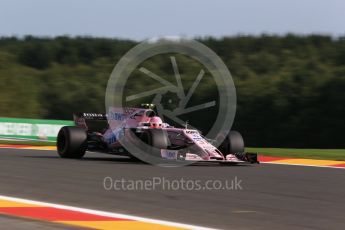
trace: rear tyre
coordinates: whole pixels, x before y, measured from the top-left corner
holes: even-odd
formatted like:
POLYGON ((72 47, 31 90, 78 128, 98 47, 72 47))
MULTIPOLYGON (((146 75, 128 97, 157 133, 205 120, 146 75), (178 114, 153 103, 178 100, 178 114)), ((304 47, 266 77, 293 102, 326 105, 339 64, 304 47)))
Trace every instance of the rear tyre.
POLYGON ((60 157, 65 158, 69 158, 78 159, 82 158, 85 154, 85 153, 87 146, 87 134, 85 130, 79 127, 73 126, 65 126, 60 129, 60 130, 57 137, 57 150, 60 157))
POLYGON ((242 153, 244 152, 245 148, 244 141, 242 135, 237 131, 230 131, 223 142, 219 147, 219 149, 224 155, 225 156, 229 154, 242 153))

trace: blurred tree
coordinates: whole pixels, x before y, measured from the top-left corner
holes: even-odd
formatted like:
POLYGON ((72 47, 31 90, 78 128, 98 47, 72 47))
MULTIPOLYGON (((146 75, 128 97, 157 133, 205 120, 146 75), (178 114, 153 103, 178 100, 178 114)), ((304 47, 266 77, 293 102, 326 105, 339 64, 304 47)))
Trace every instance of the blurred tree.
MULTIPOLYGON (((258 37, 241 35, 234 37, 212 38, 214 37, 197 38, 217 53, 228 67, 234 79, 237 92, 237 112, 233 128, 242 132, 248 145, 270 147, 330 147, 345 148, 345 143, 342 139, 344 129, 345 77, 345 37, 334 38, 322 35, 312 35, 304 36, 289 34, 282 36, 263 35, 258 37)), ((104 95, 108 79, 115 64, 136 42, 126 40, 102 38, 61 36, 54 38, 27 36, 23 38, 0 37, 0 116, 64 119, 71 119, 71 114, 76 111, 97 112, 104 111, 104 95)), ((194 60, 182 55, 174 55, 180 68, 180 72, 187 91, 202 66, 194 60)), ((143 65, 153 72, 163 76, 168 80, 172 79, 173 73, 169 54, 147 60, 143 65)), ((157 87, 157 83, 144 77, 139 71, 134 71, 131 77, 136 80, 125 89, 129 92, 143 91, 157 87)), ((213 82, 205 78, 206 84, 200 87, 191 99, 191 103, 198 104, 212 97, 220 97, 213 86, 213 82)), ((209 109, 204 115, 192 118, 203 129, 207 129, 208 119, 207 114, 218 112, 209 109)))
POLYGON ((27 66, 39 69, 45 69, 49 67, 52 60, 52 55, 49 49, 45 44, 33 42, 35 43, 32 43, 26 44, 20 52, 18 58, 20 63, 21 63, 27 66))

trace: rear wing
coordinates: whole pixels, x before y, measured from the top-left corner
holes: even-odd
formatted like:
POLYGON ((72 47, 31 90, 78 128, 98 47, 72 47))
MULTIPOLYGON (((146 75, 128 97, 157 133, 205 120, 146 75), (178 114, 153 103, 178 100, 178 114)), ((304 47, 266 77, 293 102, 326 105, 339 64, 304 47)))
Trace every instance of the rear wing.
POLYGON ((108 127, 107 115, 103 113, 87 113, 79 112, 73 114, 73 119, 75 123, 76 126, 86 129, 87 131, 94 132, 99 132, 103 133, 108 127))

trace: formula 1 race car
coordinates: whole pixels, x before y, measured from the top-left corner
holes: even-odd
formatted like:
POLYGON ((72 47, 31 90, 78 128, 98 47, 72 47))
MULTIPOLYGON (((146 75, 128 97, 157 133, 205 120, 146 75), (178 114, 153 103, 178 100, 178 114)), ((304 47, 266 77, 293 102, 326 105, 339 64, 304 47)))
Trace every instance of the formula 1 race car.
POLYGON ((214 140, 205 139, 198 130, 185 128, 177 128, 162 122, 161 118, 157 116, 155 111, 152 108, 152 104, 145 104, 138 108, 111 108, 107 114, 93 113, 78 113, 74 114, 74 121, 76 126, 65 126, 60 129, 57 138, 57 146, 58 154, 63 158, 82 158, 86 151, 99 152, 110 154, 121 155, 137 158, 135 154, 132 153, 123 145, 124 141, 134 145, 139 141, 160 150, 158 157, 166 160, 185 161, 200 161, 230 163, 259 163, 257 157, 257 153, 246 153, 244 150, 244 142, 240 133, 236 131, 230 131, 218 148, 214 146, 214 140))

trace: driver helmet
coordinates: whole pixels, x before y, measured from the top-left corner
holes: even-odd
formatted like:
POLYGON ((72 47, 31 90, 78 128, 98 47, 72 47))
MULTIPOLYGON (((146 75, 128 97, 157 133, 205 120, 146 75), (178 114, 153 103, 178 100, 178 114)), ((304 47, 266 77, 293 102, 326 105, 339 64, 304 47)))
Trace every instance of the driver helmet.
POLYGON ((150 128, 162 128, 162 123, 163 123, 160 117, 156 116, 155 116, 151 118, 150 121, 150 128))

